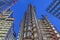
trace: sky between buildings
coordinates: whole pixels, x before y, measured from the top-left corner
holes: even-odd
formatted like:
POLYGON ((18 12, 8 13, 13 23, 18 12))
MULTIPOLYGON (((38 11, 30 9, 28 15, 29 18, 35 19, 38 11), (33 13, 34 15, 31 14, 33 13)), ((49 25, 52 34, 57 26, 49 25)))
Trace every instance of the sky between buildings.
POLYGON ((56 28, 60 33, 60 20, 56 18, 47 12, 46 10, 48 7, 53 1, 54 0, 18 0, 18 2, 10 9, 14 11, 13 14, 15 15, 13 15, 15 19, 14 22, 14 29, 16 33, 17 36, 20 28, 20 24, 24 16, 25 11, 27 10, 28 4, 33 4, 31 5, 35 6, 36 10, 36 14, 38 15, 36 15, 38 19, 41 18, 42 13, 43 14, 47 15, 47 16, 50 21, 56 28))

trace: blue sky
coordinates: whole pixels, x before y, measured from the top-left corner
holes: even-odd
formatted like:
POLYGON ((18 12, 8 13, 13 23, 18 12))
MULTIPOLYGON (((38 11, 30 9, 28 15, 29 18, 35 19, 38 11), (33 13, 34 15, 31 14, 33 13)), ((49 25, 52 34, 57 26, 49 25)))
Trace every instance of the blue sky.
POLYGON ((56 18, 50 14, 46 11, 47 7, 49 6, 52 1, 53 0, 18 0, 18 2, 10 9, 14 11, 13 13, 14 15, 15 20, 14 21, 14 29, 17 35, 18 35, 18 32, 20 28, 20 24, 24 16, 25 11, 27 10, 28 4, 31 4, 36 7, 36 12, 38 20, 40 17, 41 19, 41 15, 44 14, 48 16, 48 18, 52 24, 56 27, 56 28, 60 33, 60 20, 56 18))

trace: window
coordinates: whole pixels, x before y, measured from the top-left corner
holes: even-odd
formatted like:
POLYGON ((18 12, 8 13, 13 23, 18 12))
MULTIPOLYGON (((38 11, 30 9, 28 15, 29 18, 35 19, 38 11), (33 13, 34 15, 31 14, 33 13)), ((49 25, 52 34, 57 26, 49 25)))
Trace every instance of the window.
POLYGON ((33 28, 34 27, 37 25, 33 24, 33 28))
POLYGON ((25 22, 25 27, 27 25, 25 22))
POLYGON ((31 36, 33 34, 31 32, 27 32, 27 36, 31 36))
POLYGON ((28 23, 28 25, 32 25, 32 23, 28 23))
POLYGON ((4 5, 5 3, 2 1, 0 1, 0 7, 4 5))
POLYGON ((26 32, 27 28, 27 27, 25 27, 24 29, 26 32))
POLYGON ((36 28, 34 28, 33 31, 36 31, 36 28))
POLYGON ((26 31, 24 34, 24 37, 26 37, 26 31))
POLYGON ((36 34, 35 32, 34 37, 37 37, 37 33, 36 34))
POLYGON ((32 30, 32 27, 30 26, 29 25, 28 30, 32 30))

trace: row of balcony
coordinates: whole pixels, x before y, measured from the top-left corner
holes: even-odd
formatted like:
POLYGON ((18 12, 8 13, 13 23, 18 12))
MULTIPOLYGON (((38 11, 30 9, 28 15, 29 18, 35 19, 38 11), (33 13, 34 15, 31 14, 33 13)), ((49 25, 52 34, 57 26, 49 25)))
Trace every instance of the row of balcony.
POLYGON ((47 40, 49 39, 54 40, 59 40, 59 36, 58 38, 59 34, 58 33, 52 24, 49 23, 48 20, 44 19, 45 20, 41 20, 40 23, 42 26, 42 28, 40 25, 40 30, 41 30, 43 35, 45 35, 44 39, 45 38, 47 40), (58 36, 57 37, 57 35, 58 35, 58 36))

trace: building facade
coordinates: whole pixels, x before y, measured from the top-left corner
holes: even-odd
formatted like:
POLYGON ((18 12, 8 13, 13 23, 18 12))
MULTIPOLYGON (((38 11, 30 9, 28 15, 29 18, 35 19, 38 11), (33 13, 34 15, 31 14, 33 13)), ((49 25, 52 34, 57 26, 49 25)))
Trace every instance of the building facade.
POLYGON ((14 18, 11 18, 10 15, 14 12, 9 9, 12 7, 13 3, 14 4, 18 1, 16 0, 0 0, 0 40, 15 40, 16 39, 15 36, 16 38, 15 34, 16 35, 14 31, 14 27, 13 24, 14 18))
POLYGON ((49 21, 45 15, 42 15, 42 19, 37 19, 36 16, 36 12, 35 7, 34 7, 30 4, 28 7, 27 11, 25 12, 24 19, 20 25, 21 25, 20 30, 18 34, 18 40, 60 40, 60 35, 56 30, 54 27, 49 21))
POLYGON ((60 19, 60 0, 53 0, 53 1, 49 6, 47 9, 47 12, 57 18, 60 19))
POLYGON ((24 19, 24 20, 21 25, 21 31, 19 32, 21 32, 20 36, 18 40, 39 40, 40 39, 39 35, 40 37, 38 29, 37 20, 35 14, 36 16, 35 9, 32 5, 29 5, 28 9, 25 14, 24 19), (20 37, 21 37, 21 38, 20 39, 20 37))
POLYGON ((12 26, 13 25, 14 18, 8 18, 9 17, 9 15, 11 12, 8 12, 8 10, 5 15, 4 14, 3 15, 1 14, 1 16, 0 16, 0 40, 12 40, 15 39, 13 38, 14 35, 13 35, 13 32, 14 30, 11 29, 14 28, 12 26), (9 37, 10 39, 7 38, 9 37), (11 38, 13 38, 13 39, 11 39, 11 38), (12 37, 10 38, 10 37, 12 37), (10 36, 9 36, 10 35, 10 36))
POLYGON ((52 23, 50 23, 50 22, 46 16, 44 15, 42 15, 43 18, 38 20, 38 22, 40 29, 43 40, 60 40, 60 34, 52 23))
POLYGON ((17 1, 18 0, 0 0, 0 12, 6 13, 4 12, 6 11, 14 5, 17 1))

